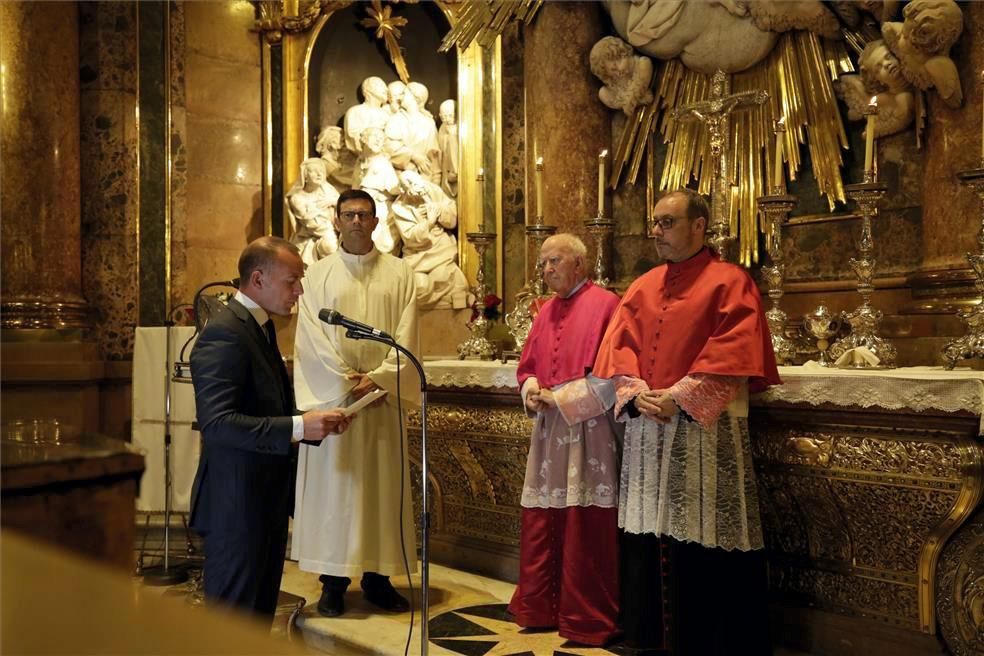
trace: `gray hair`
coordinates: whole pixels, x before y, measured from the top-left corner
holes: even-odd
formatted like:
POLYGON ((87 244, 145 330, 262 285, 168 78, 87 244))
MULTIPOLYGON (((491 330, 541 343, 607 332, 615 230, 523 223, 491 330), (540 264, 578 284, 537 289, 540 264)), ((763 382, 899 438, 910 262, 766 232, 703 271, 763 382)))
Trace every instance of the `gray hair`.
POLYGON ((576 257, 587 258, 587 248, 581 239, 577 236, 571 233, 558 233, 546 239, 541 248, 545 248, 548 244, 557 246, 566 250, 576 257))

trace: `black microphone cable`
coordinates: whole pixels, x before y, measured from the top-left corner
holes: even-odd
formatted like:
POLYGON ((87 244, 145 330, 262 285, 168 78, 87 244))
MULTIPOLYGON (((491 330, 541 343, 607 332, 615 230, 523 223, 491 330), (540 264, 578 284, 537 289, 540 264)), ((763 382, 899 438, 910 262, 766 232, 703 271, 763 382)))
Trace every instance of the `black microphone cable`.
MULTIPOLYGON (((401 551, 409 588, 409 594, 410 620, 407 639, 403 656, 408 656, 410 646, 412 639, 415 610, 414 591, 407 557, 404 524, 404 495, 406 471, 409 467, 409 461, 404 456, 405 441, 401 389, 401 366, 400 353, 398 349, 394 349, 396 353, 396 382, 398 417, 400 440, 400 505, 399 518, 401 551)), ((426 481, 422 481, 425 486, 426 481)))

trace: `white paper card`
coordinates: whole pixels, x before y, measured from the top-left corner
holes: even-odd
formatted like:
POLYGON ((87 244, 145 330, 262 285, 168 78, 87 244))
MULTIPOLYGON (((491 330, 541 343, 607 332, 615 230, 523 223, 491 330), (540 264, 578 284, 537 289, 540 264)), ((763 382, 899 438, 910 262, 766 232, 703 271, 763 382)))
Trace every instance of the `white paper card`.
POLYGON ((386 395, 388 391, 381 389, 377 389, 367 394, 357 401, 342 409, 342 413, 347 416, 351 416, 375 401, 380 398, 386 395))

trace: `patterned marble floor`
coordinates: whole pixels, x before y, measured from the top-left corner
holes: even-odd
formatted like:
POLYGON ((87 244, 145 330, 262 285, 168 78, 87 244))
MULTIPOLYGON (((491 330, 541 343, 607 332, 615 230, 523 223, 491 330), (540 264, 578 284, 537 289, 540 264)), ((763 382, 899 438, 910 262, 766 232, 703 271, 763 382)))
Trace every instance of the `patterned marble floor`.
MULTIPOLYGON (((617 645, 610 649, 588 648, 567 642, 554 631, 532 631, 522 629, 512 622, 505 609, 514 589, 513 584, 495 580, 433 564, 430 569, 430 639, 429 654, 440 656, 610 656, 624 653, 617 645)), ((287 561, 281 590, 302 597, 307 601, 298 621, 305 643, 315 651, 342 656, 382 655, 398 656, 404 653, 411 613, 394 614, 380 611, 363 600, 356 580, 346 594, 346 614, 337 618, 323 618, 315 610, 321 588, 317 575, 299 571, 295 562, 287 561)), ((419 615, 415 615, 409 654, 420 654, 419 615)), ((403 595, 409 596, 406 577, 392 582, 403 595)), ((773 656, 811 656, 807 654, 777 648, 773 656)), ((418 606, 420 577, 418 573, 412 579, 418 606)))
MULTIPOLYGON (((554 631, 535 631, 523 630, 510 621, 506 606, 514 585, 432 564, 430 570, 430 654, 472 656, 608 656, 619 651, 583 647, 567 642, 554 631)), ((321 593, 317 575, 299 571, 295 562, 287 562, 282 589, 305 598, 308 602, 298 621, 306 643, 319 651, 344 656, 375 654, 394 656, 404 652, 411 613, 393 614, 380 611, 363 600, 356 580, 346 594, 346 614, 337 618, 322 618, 314 608, 321 593)), ((415 615, 409 654, 420 654, 419 615, 415 615)), ((404 578, 392 582, 403 595, 409 596, 408 584, 404 578)), ((420 574, 412 578, 418 604, 420 574)))

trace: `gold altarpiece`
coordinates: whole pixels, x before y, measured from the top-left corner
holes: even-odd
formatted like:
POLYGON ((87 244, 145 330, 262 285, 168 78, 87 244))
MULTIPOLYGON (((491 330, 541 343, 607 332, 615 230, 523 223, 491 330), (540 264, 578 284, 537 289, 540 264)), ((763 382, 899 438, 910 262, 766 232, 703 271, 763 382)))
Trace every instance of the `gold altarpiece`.
MULTIPOLYGON (((348 0, 320 0, 313 2, 281 1, 258 3, 257 30, 262 33, 262 72, 264 124, 263 201, 267 233, 278 231, 272 222, 275 206, 297 176, 303 159, 316 155, 313 144, 321 126, 312 124, 311 99, 324 91, 314 88, 319 78, 315 53, 331 26, 348 9, 371 15, 373 6, 391 11, 393 16, 413 10, 413 4, 354 3, 348 0), (280 144, 273 143, 280 134, 280 144)), ((468 232, 493 231, 502 236, 501 160, 501 39, 497 38, 492 46, 484 49, 476 44, 446 53, 416 51, 414 59, 434 61, 449 57, 454 59, 459 141, 458 204, 458 238, 459 264, 472 285, 477 271, 477 255, 464 237, 468 232)), ((439 2, 429 3, 438 8, 445 23, 426 26, 444 33, 454 26, 462 10, 459 4, 439 2)), ((404 24, 397 23, 398 46, 408 53, 415 48, 415 18, 404 24)), ((495 248, 495 291, 501 295, 503 287, 503 248, 495 248)), ((355 67, 359 81, 372 73, 365 71, 365 61, 357 55, 337 63, 341 67, 355 67)), ((360 102, 356 87, 344 90, 346 107, 360 102)), ((389 66, 388 80, 397 79, 397 67, 389 66)), ((374 30, 365 28, 366 39, 373 39, 374 30)), ((443 98, 431 97, 434 108, 443 98)), ((411 68, 408 81, 416 79, 411 68)))

